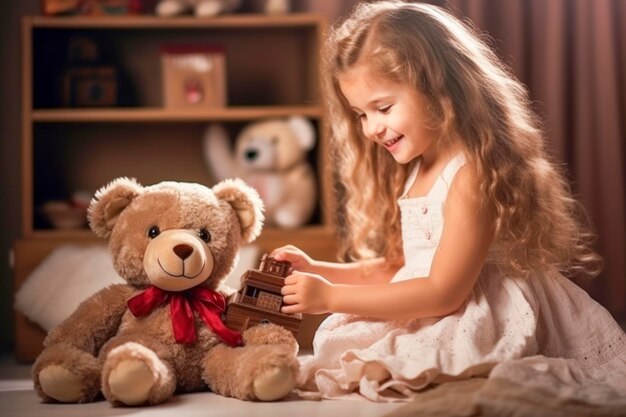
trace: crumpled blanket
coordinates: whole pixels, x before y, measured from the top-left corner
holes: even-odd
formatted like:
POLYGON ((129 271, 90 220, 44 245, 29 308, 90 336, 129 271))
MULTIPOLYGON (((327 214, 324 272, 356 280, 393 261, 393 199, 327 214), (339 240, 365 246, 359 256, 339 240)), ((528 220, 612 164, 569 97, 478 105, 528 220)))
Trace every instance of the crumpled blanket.
POLYGON ((626 398, 603 404, 591 404, 567 397, 555 395, 553 391, 522 384, 498 377, 478 378, 444 383, 418 393, 412 401, 388 414, 385 417, 507 417, 626 417, 626 398))

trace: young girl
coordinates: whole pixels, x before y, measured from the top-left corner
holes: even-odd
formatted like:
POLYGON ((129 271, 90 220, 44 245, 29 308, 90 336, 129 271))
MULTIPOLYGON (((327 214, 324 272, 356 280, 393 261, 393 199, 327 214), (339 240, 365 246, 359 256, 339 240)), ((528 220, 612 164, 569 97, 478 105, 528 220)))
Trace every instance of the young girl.
POLYGON ((362 5, 330 35, 326 72, 332 132, 346 194, 347 255, 353 262, 336 264, 314 260, 293 245, 274 250, 274 257, 292 262, 295 272, 287 278, 283 291, 286 313, 331 313, 316 332, 313 356, 303 357, 299 386, 301 394, 334 398, 359 395, 375 401, 406 399, 429 384, 480 376, 495 375, 530 383, 587 401, 605 401, 626 395, 626 336, 608 312, 562 274, 597 274, 600 259, 589 247, 590 235, 576 222, 576 205, 563 178, 546 155, 542 135, 525 90, 482 41, 458 20, 437 7, 416 3, 382 2, 362 5))

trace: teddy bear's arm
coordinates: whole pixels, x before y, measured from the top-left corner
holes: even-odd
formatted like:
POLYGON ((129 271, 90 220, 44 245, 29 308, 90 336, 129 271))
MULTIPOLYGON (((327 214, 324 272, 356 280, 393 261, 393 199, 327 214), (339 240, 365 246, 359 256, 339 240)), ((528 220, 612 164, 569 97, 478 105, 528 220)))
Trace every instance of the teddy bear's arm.
POLYGON ((70 316, 51 331, 44 341, 44 346, 48 347, 61 342, 68 343, 95 356, 104 343, 114 335, 118 329, 123 315, 127 309, 126 302, 133 293, 133 289, 125 284, 115 284, 104 288, 81 303, 78 307, 70 316))

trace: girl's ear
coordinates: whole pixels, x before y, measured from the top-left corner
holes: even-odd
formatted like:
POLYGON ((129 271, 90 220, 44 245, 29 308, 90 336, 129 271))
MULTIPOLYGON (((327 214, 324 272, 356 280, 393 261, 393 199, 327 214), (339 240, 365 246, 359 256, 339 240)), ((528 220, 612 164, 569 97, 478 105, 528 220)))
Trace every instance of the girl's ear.
POLYGON ((263 225, 264 217, 263 213, 264 207, 262 200, 256 190, 248 185, 240 179, 227 179, 214 186, 212 190, 219 199, 227 202, 236 212, 241 230, 241 237, 245 243, 250 243, 256 239, 259 235, 263 225))
POLYGON ((134 179, 130 179, 125 177, 121 177, 112 181, 112 182, 98 190, 90 203, 88 210, 88 219, 91 228, 97 236, 106 238, 110 237, 112 231, 122 211, 139 195, 143 192, 144 188, 134 179))

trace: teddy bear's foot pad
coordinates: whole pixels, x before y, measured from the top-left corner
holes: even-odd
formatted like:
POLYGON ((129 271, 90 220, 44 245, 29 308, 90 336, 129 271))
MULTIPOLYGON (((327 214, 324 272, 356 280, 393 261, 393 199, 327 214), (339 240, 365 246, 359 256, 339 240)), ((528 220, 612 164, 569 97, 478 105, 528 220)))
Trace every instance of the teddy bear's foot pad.
POLYGON ((280 366, 278 367, 271 368, 257 376, 253 384, 253 393, 256 398, 261 401, 275 401, 284 398, 293 388, 295 384, 294 374, 289 366, 280 366))
POLYGON ((39 375, 39 380, 43 392, 54 400, 65 403, 73 403, 78 402, 81 396, 82 385, 80 377, 59 365, 51 365, 44 368, 39 375))
POLYGON ((111 370, 108 381, 111 393, 116 399, 126 405, 132 406, 144 404, 148 400, 150 392, 155 382, 155 375, 143 360, 133 359, 129 359, 120 361, 115 368, 111 370))

